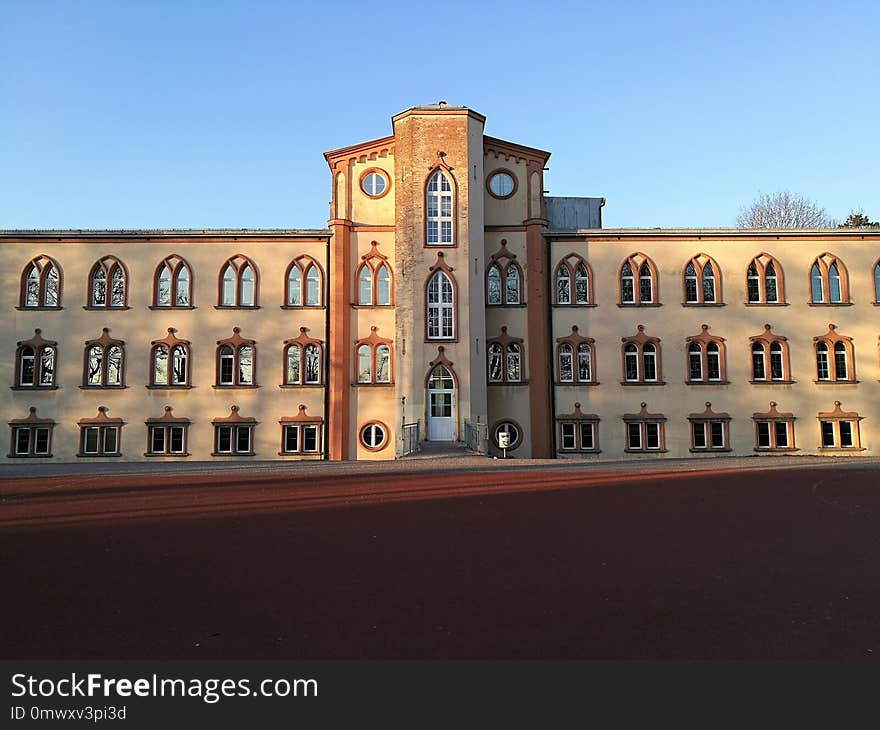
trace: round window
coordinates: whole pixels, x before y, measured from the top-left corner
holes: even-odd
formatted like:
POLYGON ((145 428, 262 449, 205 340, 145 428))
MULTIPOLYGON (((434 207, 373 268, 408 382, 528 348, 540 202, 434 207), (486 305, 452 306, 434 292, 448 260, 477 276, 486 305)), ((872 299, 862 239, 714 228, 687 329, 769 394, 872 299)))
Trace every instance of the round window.
POLYGON ((387 429, 384 424, 376 423, 371 423, 366 425, 361 429, 360 438, 362 445, 369 450, 376 451, 382 449, 386 445, 387 437, 387 429))
POLYGON ((513 449, 519 446, 521 439, 521 434, 520 427, 515 423, 508 421, 503 421, 495 426, 493 434, 495 444, 498 448, 505 449, 513 449))
POLYGON ((515 190, 516 184, 514 177, 508 172, 500 171, 491 175, 488 183, 489 189, 493 196, 500 198, 506 198, 511 196, 515 190))
POLYGON ((381 197, 385 192, 388 184, 387 179, 383 173, 373 170, 364 175, 361 181, 361 188, 365 194, 371 197, 381 197))

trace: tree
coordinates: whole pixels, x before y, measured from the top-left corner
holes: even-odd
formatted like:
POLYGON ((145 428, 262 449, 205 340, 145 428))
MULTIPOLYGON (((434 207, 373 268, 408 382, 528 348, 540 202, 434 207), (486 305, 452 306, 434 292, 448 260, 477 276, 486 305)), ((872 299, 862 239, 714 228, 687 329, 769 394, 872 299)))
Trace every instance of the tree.
POLYGON ((880 222, 872 222, 868 216, 866 216, 861 209, 857 211, 852 211, 844 222, 837 227, 841 228, 880 228, 880 222))
POLYGON ((834 227, 836 222, 829 218, 825 210, 812 201, 802 196, 785 191, 769 194, 762 194, 749 206, 742 208, 736 220, 737 227, 751 229, 793 229, 826 228, 834 227))

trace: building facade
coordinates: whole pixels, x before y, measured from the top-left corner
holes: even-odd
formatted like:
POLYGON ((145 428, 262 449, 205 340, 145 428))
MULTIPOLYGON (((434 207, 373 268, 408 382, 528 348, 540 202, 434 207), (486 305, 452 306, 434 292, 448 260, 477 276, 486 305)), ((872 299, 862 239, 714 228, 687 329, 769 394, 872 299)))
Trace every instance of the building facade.
POLYGON ((58 460, 391 459, 410 451, 414 440, 461 441, 517 457, 607 459, 788 453, 877 454, 880 407, 880 231, 611 230, 600 227, 603 199, 546 197, 543 176, 550 153, 484 135, 484 116, 443 102, 394 115, 390 136, 325 153, 332 179, 329 224, 322 230, 141 231, 4 231, 0 235, 6 273, 7 353, 0 366, 6 369, 9 457, 58 460))

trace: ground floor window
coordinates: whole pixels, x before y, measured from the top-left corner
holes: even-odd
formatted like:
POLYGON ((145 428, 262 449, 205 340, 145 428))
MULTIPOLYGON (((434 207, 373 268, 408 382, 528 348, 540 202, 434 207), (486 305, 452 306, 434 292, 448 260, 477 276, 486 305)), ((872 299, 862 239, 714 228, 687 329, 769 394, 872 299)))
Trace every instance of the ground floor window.
POLYGON ((626 442, 626 447, 627 451, 658 451, 664 449, 664 424, 661 422, 639 421, 631 421, 627 423, 626 442))
POLYGON ((756 448, 760 450, 791 449, 794 445, 793 429, 794 427, 793 421, 784 420, 764 421, 759 420, 755 421, 756 435, 756 448))
POLYGON ((858 421, 844 420, 838 420, 836 421, 820 421, 821 445, 822 448, 836 448, 851 449, 858 448, 859 444, 858 433, 858 421))
POLYGON ((321 453, 320 424, 292 424, 282 426, 282 454, 316 454, 321 453))
POLYGON ((187 425, 149 425, 148 430, 148 455, 186 455, 187 425))
POLYGON ((253 454, 253 425, 215 425, 215 454, 220 455, 249 455, 253 454))
POLYGON ((120 426, 95 426, 81 426, 80 455, 87 456, 120 456, 120 426))
POLYGON ((51 442, 51 426, 12 426, 12 444, 9 456, 18 457, 51 456, 50 446, 51 442))
POLYGON ((559 421, 559 451, 598 451, 597 433, 598 425, 595 421, 559 421))

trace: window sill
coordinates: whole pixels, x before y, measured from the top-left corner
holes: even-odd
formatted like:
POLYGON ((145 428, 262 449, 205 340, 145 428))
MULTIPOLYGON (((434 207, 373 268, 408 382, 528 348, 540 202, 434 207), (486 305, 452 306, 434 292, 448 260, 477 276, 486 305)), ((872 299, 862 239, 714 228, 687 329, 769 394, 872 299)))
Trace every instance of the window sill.
POLYGON ((703 303, 695 302, 683 302, 681 307, 690 307, 700 308, 705 307, 712 308, 723 307, 727 304, 723 302, 707 302, 703 303))
MULTIPOLYGON (((324 304, 312 305, 286 305, 280 305, 279 309, 286 310, 317 310, 324 309, 324 304)), ((214 307, 220 309, 228 309, 232 307, 214 307)))
POLYGON ((21 391, 38 392, 45 391, 49 391, 58 390, 59 386, 55 385, 49 386, 37 386, 18 385, 14 386, 10 386, 10 390, 21 391))
POLYGON ((169 311, 192 310, 196 309, 197 307, 190 305, 152 305, 148 306, 148 310, 161 311, 169 311))
POLYGON ((620 381, 620 385, 625 386, 662 386, 666 385, 665 381, 620 381))
POLYGON ((235 305, 214 305, 214 310, 257 310, 262 308, 258 305, 241 306, 235 305))
POLYGON ((662 303, 619 303, 616 305, 620 308, 655 308, 663 306, 662 303))
POLYGON ((865 447, 846 447, 834 446, 836 447, 819 446, 817 450, 824 452, 837 452, 842 453, 855 452, 859 452, 867 450, 865 447))
POLYGON ((215 389, 226 390, 238 389, 247 390, 259 388, 261 386, 254 384, 216 384, 211 387, 215 389))
POLYGON ((377 388, 390 387, 394 387, 394 382, 372 383, 352 382, 351 387, 377 388))
POLYGON ((561 387, 566 386, 576 387, 587 386, 596 386, 600 385, 600 381, 556 381, 554 384, 561 387))
POLYGON ((860 383, 862 381, 854 380, 813 380, 814 384, 825 385, 852 385, 860 383))
POLYGON ((7 454, 7 458, 29 459, 44 458, 50 458, 53 456, 51 453, 47 454, 7 454))
POLYGON ((126 389, 130 386, 124 385, 80 385, 79 388, 85 390, 103 390, 107 391, 120 390, 126 389))
MULTIPOLYGON (((598 306, 597 304, 593 303, 553 303, 553 308, 594 308, 598 306)), ((617 305, 620 306, 640 306, 638 305, 617 305)))
POLYGON ((301 457, 323 457, 323 452, 292 452, 280 451, 276 453, 280 456, 301 457))
POLYGON ((295 383, 285 383, 283 384, 279 384, 278 388, 287 389, 292 389, 315 388, 323 388, 325 384, 321 383, 305 383, 301 384, 295 383))
POLYGON ((557 448, 557 453, 562 454, 597 454, 602 453, 600 449, 566 449, 559 447, 561 448, 557 448))
POLYGON ((791 306, 786 302, 744 302, 743 305, 749 307, 778 307, 791 306))
POLYGON ((708 447, 706 448, 689 448, 690 453, 720 453, 731 452, 734 450, 732 448, 728 447, 721 448, 717 447, 712 448, 708 447))
POLYGON ((211 455, 213 457, 251 457, 257 455, 252 451, 250 452, 221 453, 216 452, 212 452, 211 455))
POLYGON ((853 306, 855 305, 851 302, 807 302, 807 305, 813 307, 846 307, 853 306))
POLYGON ((801 450, 796 447, 754 447, 754 452, 759 453, 788 453, 793 452, 801 450))
POLYGON ((174 391, 183 390, 187 390, 191 389, 196 386, 188 384, 174 385, 161 385, 151 384, 144 387, 150 390, 174 391))
POLYGON ((749 383, 753 385, 790 385, 795 383, 797 381, 789 380, 749 380, 749 383))
POLYGON ((423 248, 428 249, 453 249, 458 247, 456 243, 428 243, 426 242, 423 246, 423 248))
POLYGON ((525 386, 529 385, 529 380, 523 380, 521 381, 487 381, 487 386, 525 386))
POLYGON ((179 458, 192 456, 189 452, 183 453, 157 453, 145 452, 143 455, 146 457, 154 458, 158 457, 179 458))
POLYGON ((95 306, 87 305, 82 308, 88 311, 124 311, 132 308, 129 306, 95 306))
POLYGON ((436 344, 440 345, 449 344, 457 344, 459 340, 457 337, 451 338, 430 338, 426 337, 423 343, 432 345, 436 344))
POLYGON ((526 308, 527 304, 524 302, 514 304, 502 303, 486 303, 485 305, 487 309, 520 308, 526 308))
MULTIPOLYGON (((370 309, 368 310, 376 309, 383 310, 394 309, 395 304, 366 304, 351 302, 350 307, 354 309, 370 309)), ((308 306, 303 308, 309 308, 308 306)))
POLYGON ((78 453, 75 455, 79 458, 117 458, 122 456, 122 452, 117 452, 115 453, 78 453))
POLYGON ((699 381, 685 380, 685 384, 691 386, 706 386, 729 385, 731 382, 727 380, 699 381))
POLYGON ((19 311, 60 311, 64 309, 63 307, 59 306, 30 306, 26 307, 22 306, 18 306, 14 308, 19 311))
POLYGON ((635 449, 625 448, 624 451, 626 453, 641 454, 660 453, 668 453, 668 450, 664 448, 662 449, 635 449))

